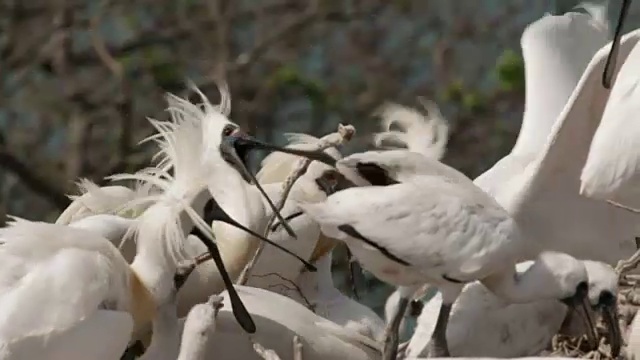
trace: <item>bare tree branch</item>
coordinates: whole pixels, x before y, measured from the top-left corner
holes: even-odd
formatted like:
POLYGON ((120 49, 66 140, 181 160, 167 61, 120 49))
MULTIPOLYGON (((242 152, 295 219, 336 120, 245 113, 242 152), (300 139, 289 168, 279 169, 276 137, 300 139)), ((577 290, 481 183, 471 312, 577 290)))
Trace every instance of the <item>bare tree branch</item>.
POLYGON ((0 167, 1 167, 11 172, 21 180, 22 184, 26 186, 50 202, 56 207, 61 210, 67 207, 72 202, 65 194, 64 190, 53 181, 37 173, 37 171, 27 166, 27 162, 20 159, 0 146, 0 167))

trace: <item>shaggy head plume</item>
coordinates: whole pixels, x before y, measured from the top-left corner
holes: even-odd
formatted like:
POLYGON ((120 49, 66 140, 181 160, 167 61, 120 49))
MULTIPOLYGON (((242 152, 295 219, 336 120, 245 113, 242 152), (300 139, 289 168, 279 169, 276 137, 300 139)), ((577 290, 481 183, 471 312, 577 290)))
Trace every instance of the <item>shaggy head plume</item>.
POLYGON ((409 151, 420 153, 428 157, 440 160, 446 151, 446 146, 448 138, 449 125, 434 102, 419 98, 421 103, 427 111, 426 116, 415 109, 410 108, 393 103, 389 103, 385 104, 376 111, 376 115, 380 116, 382 120, 381 124, 383 128, 384 132, 380 133, 374 135, 374 144, 378 147, 382 147, 384 142, 398 143, 407 147, 409 151), (391 128, 394 124, 400 127, 402 131, 392 131, 391 128))

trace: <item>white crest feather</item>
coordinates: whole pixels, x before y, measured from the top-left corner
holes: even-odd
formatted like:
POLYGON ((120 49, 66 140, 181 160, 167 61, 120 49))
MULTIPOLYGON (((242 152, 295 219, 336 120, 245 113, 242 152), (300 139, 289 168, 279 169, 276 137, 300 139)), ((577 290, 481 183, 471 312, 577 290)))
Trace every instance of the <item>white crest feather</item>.
POLYGON ((141 203, 150 202, 154 203, 138 218, 137 224, 130 234, 135 234, 140 247, 147 245, 139 243, 143 240, 149 243, 149 247, 155 247, 160 240, 165 250, 177 263, 186 257, 183 246, 185 238, 181 215, 185 214, 200 230, 212 240, 214 239, 211 229, 191 206, 194 199, 207 189, 208 181, 215 170, 215 164, 207 161, 207 152, 212 145, 207 142, 212 137, 205 135, 208 123, 218 117, 228 120, 218 109, 227 111, 229 107, 223 95, 223 103, 217 107, 210 104, 200 91, 204 103, 199 106, 173 95, 167 97, 171 119, 170 123, 149 119, 158 133, 148 138, 156 142, 160 149, 156 156, 159 160, 158 167, 145 169, 133 174, 122 174, 110 176, 114 180, 135 180, 161 190, 150 194, 146 197, 142 196, 132 200, 119 209, 122 210, 137 206, 141 203), (173 174, 168 173, 172 167, 173 174))
MULTIPOLYGON (((154 189, 146 184, 136 183, 132 188, 116 185, 101 187, 88 179, 81 179, 76 183, 80 193, 79 195, 70 195, 69 198, 73 200, 72 204, 58 217, 55 224, 68 224, 81 219, 87 216, 98 214, 116 214, 126 216, 126 214, 118 213, 118 209, 125 203, 138 198, 146 198, 154 189)), ((145 205, 143 202, 140 206, 132 210, 134 215, 144 209, 145 205)))
POLYGON ((414 109, 394 103, 386 103, 377 110, 375 114, 382 118, 381 126, 385 132, 374 134, 374 145, 381 148, 385 142, 399 143, 407 147, 409 151, 420 153, 428 157, 440 160, 445 153, 448 140, 449 125, 444 118, 435 102, 419 98, 420 102, 428 112, 425 115, 414 109), (399 126, 402 131, 394 131, 390 130, 393 125, 399 126))
MULTIPOLYGON (((265 184, 284 181, 295 166, 300 157, 293 155, 280 152, 272 152, 262 160, 260 169, 256 176, 259 182, 265 184)), ((288 148, 304 150, 314 150, 320 139, 311 135, 300 133, 284 133, 289 143, 284 147, 288 148)), ((326 153, 337 160, 342 158, 342 154, 334 147, 325 149, 326 153)))
POLYGON ((610 33, 610 23, 608 17, 608 1, 601 0, 599 1, 584 1, 574 7, 574 9, 582 9, 589 15, 590 15, 595 25, 602 28, 608 33, 610 33))

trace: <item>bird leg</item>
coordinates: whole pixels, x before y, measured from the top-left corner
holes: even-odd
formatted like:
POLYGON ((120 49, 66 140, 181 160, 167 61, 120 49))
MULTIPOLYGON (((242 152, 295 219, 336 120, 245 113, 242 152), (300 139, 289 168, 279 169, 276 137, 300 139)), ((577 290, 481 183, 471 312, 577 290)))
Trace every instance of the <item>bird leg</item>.
POLYGON ((347 246, 346 251, 347 259, 349 266, 348 276, 351 287, 352 293, 356 299, 360 299, 358 292, 357 293, 356 274, 358 272, 362 272, 359 266, 353 257, 351 251, 347 246))
POLYGON ((401 360, 406 358, 406 354, 410 341, 406 341, 400 344, 399 343, 398 349, 397 360, 401 360))
POLYGON ((399 343, 399 327, 408 307, 410 300, 409 298, 401 297, 399 301, 398 306, 391 320, 387 325, 385 329, 384 338, 383 354, 382 360, 396 360, 399 343))
POLYGON ((133 360, 141 356, 145 352, 145 348, 143 344, 140 340, 137 340, 127 348, 121 357, 120 360, 133 360))
POLYGON ((452 304, 447 304, 443 303, 440 310, 432 337, 427 347, 427 357, 450 357, 446 336, 446 331, 452 304))
POLYGON ((302 352, 303 346, 301 341, 297 334, 293 338, 293 360, 301 360, 303 359, 302 352))

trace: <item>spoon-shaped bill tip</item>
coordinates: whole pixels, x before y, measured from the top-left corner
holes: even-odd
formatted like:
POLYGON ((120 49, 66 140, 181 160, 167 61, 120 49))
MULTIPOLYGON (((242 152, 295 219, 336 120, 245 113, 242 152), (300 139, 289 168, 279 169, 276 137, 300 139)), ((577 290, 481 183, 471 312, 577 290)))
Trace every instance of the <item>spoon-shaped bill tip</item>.
POLYGON ((212 197, 206 205, 204 219, 209 224, 215 221, 220 221, 244 231, 253 236, 263 241, 296 258, 304 265, 307 271, 313 272, 317 271, 316 267, 288 249, 270 240, 250 229, 239 223, 228 215, 212 197))

